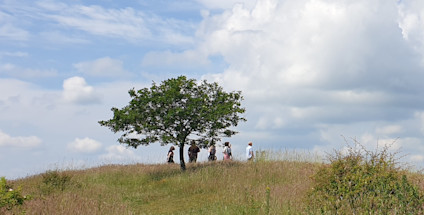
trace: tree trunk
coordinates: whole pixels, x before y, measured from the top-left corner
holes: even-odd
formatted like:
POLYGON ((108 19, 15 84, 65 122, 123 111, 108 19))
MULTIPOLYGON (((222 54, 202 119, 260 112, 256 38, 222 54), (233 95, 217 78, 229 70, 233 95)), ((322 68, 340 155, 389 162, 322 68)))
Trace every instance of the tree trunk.
POLYGON ((185 171, 186 169, 184 158, 184 145, 185 145, 183 141, 182 144, 181 142, 179 148, 180 158, 180 162, 181 170, 185 171))

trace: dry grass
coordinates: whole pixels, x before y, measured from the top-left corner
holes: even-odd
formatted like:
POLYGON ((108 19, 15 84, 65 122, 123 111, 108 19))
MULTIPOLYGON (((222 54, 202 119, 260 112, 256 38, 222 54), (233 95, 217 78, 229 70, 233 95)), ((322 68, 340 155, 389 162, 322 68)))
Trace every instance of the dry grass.
MULTIPOLYGON (((60 173, 71 177, 70 182, 63 191, 55 189, 47 193, 40 188, 43 183, 42 174, 18 180, 12 182, 14 186, 21 186, 23 195, 29 194, 33 196, 33 200, 27 201, 23 206, 17 207, 10 211, 0 210, 0 214, 135 214, 265 214, 269 208, 269 214, 304 214, 307 206, 305 198, 313 183, 310 177, 323 165, 319 163, 304 161, 259 159, 259 162, 219 162, 192 164, 187 164, 187 171, 182 172, 178 164, 146 165, 139 164, 133 165, 109 165, 78 171, 64 171, 60 173), (270 190, 269 207, 266 209, 267 193, 267 186, 270 190)), ((421 182, 419 174, 415 180, 421 182)))
POLYGON ((22 207, 17 207, 10 211, 0 211, 7 214, 17 214, 21 213, 32 214, 259 214, 263 214, 266 198, 266 188, 270 187, 270 214, 281 214, 281 211, 302 211, 305 206, 303 202, 304 195, 310 187, 311 182, 309 176, 315 172, 319 164, 288 161, 274 161, 249 163, 232 161, 234 162, 222 162, 189 164, 187 171, 181 172, 178 165, 110 165, 78 171, 64 171, 60 173, 71 177, 71 181, 62 192, 59 188, 48 193, 42 191, 43 177, 39 175, 13 181, 14 186, 21 186, 23 194, 29 194, 33 196, 33 200, 27 201, 22 207))

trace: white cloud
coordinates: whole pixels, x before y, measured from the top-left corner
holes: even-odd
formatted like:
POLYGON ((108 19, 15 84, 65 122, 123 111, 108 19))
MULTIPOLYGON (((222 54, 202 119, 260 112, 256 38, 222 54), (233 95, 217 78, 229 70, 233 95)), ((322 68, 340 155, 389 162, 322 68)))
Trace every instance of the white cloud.
MULTIPOLYGON (((197 25, 190 20, 185 21, 171 17, 163 17, 159 16, 145 8, 138 9, 123 2, 115 5, 124 5, 121 7, 109 7, 102 2, 91 5, 78 4, 77 2, 71 3, 64 3, 56 1, 44 0, 32 3, 12 2, 7 2, 2 5, 7 13, 0 12, 0 39, 4 38, 15 40, 29 40, 31 37, 49 43, 82 44, 97 44, 99 36, 108 39, 112 38, 123 39, 134 44, 143 44, 158 43, 175 46, 188 45, 193 45, 193 32, 197 25), (34 27, 30 29, 22 29, 18 27, 24 25, 25 27, 29 26, 28 22, 33 22, 34 27), (35 30, 39 34, 32 34, 35 30), (38 35, 41 37, 33 37, 33 35, 38 35), (28 18, 30 21, 26 22, 28 18)), ((185 3, 175 3, 178 7, 189 11, 193 10, 192 3, 183 2, 185 3), (184 8, 183 4, 192 9, 184 8)), ((170 10, 174 11, 176 7, 171 7, 170 10)))
POLYGON ((29 32, 21 28, 16 26, 15 23, 16 19, 14 19, 14 17, 7 13, 0 11, 0 39, 3 39, 15 41, 24 41, 28 40, 30 36, 29 32))
POLYGON ((89 40, 80 36, 74 35, 70 35, 69 33, 65 34, 59 31, 44 31, 39 34, 41 38, 51 43, 68 44, 74 44, 78 45, 83 44, 89 44, 90 42, 89 40))
POLYGON ((13 16, 13 14, 8 13, 8 9, 7 6, 3 6, 3 2, 1 3, 2 11, 0 11, 0 40, 8 40, 16 42, 25 41, 26 41, 31 37, 30 32, 26 31, 26 30, 21 28, 19 22, 20 20, 13 16))
POLYGON ((275 117, 283 118, 285 123, 277 123, 283 128, 290 128, 295 124, 305 126, 314 126, 325 123, 348 123, 355 121, 389 120, 410 116, 411 112, 398 112, 399 108, 407 108, 411 105, 398 101, 405 100, 405 94, 416 99, 421 97, 421 85, 418 80, 423 78, 422 68, 415 63, 413 48, 408 45, 403 38, 397 22, 398 16, 398 8, 396 3, 391 1, 344 1, 338 2, 323 0, 276 1, 270 0, 259 0, 253 8, 237 6, 220 14, 205 17, 197 34, 205 42, 200 45, 210 55, 220 54, 229 65, 227 70, 222 73, 205 75, 204 78, 221 83, 226 89, 242 91, 245 96, 247 109, 259 115, 258 127, 273 127, 275 117))
POLYGON ((424 1, 414 0, 408 1, 401 1, 399 7, 399 27, 401 28, 403 37, 419 52, 420 52, 423 57, 423 62, 424 60, 424 5, 424 1))
POLYGON ((38 116, 39 113, 35 113, 41 103, 41 109, 46 110, 48 106, 49 106, 56 102, 57 98, 53 95, 39 88, 39 86, 23 81, 16 79, 0 79, 0 106, 1 112, 0 110, 2 121, 11 120, 11 122, 16 122, 26 118, 29 124, 31 123, 33 118, 27 118, 29 117, 38 116))
MULTIPOLYGON (((55 77, 59 74, 56 70, 52 69, 42 70, 43 69, 24 68, 14 64, 8 63, 1 64, 0 62, 0 75, 5 75, 16 78, 29 79, 37 79, 49 77, 55 77)), ((15 56, 19 56, 19 53, 15 53, 15 56)), ((20 53, 23 54, 25 53, 20 53)))
POLYGON ((388 135, 399 134, 403 130, 402 126, 398 125, 388 125, 383 127, 379 127, 376 129, 376 133, 382 135, 388 135))
POLYGON ((253 7, 256 1, 257 0, 242 0, 244 1, 238 0, 195 0, 198 2, 204 5, 208 8, 213 9, 228 9, 234 7, 234 5, 238 4, 242 4, 246 7, 250 8, 253 7))
POLYGON ((181 53, 177 53, 169 51, 157 52, 150 52, 146 54, 143 58, 142 63, 143 66, 160 66, 185 68, 190 67, 196 67, 206 65, 210 63, 206 55, 198 51, 189 50, 181 53))
MULTIPOLYGON (((370 57, 367 49, 373 49, 372 41, 367 41, 372 30, 380 24, 387 26, 391 20, 385 21, 372 16, 376 23, 366 22, 366 26, 360 24, 375 13, 370 9, 377 7, 369 3, 370 10, 365 3, 353 3, 346 5, 325 1, 296 1, 296 3, 285 3, 277 1, 258 1, 256 7, 251 10, 236 6, 231 12, 206 19, 203 24, 204 32, 198 33, 205 36, 207 45, 211 53, 220 53, 231 66, 226 73, 234 71, 243 71, 251 80, 253 86, 283 89, 302 86, 307 87, 321 86, 333 81, 333 77, 338 77, 338 81, 345 82, 352 78, 356 80, 362 76, 361 70, 366 69, 361 67, 365 58, 370 57), (341 73, 346 80, 341 79, 341 73)), ((397 26, 392 24, 392 29, 380 29, 383 30, 396 30, 397 26)))
POLYGON ((136 155, 133 151, 121 145, 113 145, 106 148, 107 152, 107 153, 99 157, 100 159, 111 162, 133 162, 141 159, 140 158, 140 157, 136 155))
MULTIPOLYGON (((421 99, 424 95, 420 81, 424 79, 421 66, 417 63, 422 57, 416 50, 420 43, 411 39, 413 35, 417 40, 424 38, 418 24, 417 32, 409 31, 409 39, 405 39, 400 27, 398 5, 392 1, 341 1, 313 0, 285 1, 259 0, 255 6, 250 8, 237 5, 215 16, 205 12, 203 20, 196 35, 201 38, 200 50, 208 56, 220 55, 229 66, 225 71, 204 75, 203 78, 220 83, 226 90, 241 90, 245 98, 247 124, 242 132, 251 134, 250 138, 258 142, 268 142, 276 147, 281 144, 289 148, 311 148, 319 152, 330 152, 344 145, 343 135, 348 138, 353 137, 371 149, 392 143, 392 149, 415 155, 424 153, 424 148, 418 147, 424 143, 419 137, 424 133, 424 118, 421 99)), ((422 6, 416 6, 416 10, 422 10, 422 6)))
POLYGON ((11 40, 16 40, 23 41, 28 40, 29 36, 29 34, 28 32, 24 30, 9 24, 5 24, 5 25, 0 26, 0 38, 11 40))
POLYGON ((338 150, 341 149, 346 150, 348 145, 351 147, 355 146, 355 142, 358 143, 368 151, 381 150, 386 147, 392 152, 398 151, 399 149, 403 153, 410 151, 410 146, 412 146, 405 143, 411 140, 398 139, 397 137, 386 136, 382 136, 368 132, 366 128, 364 129, 353 129, 352 127, 346 126, 329 126, 320 130, 320 136, 321 140, 325 143, 320 146, 315 146, 315 151, 324 151, 328 153, 332 153, 334 149, 338 150), (356 134, 356 136, 346 136, 345 133, 356 134))
POLYGON ((109 57, 103 57, 105 58, 100 58, 93 61, 79 62, 81 63, 74 64, 74 67, 81 73, 88 75, 100 77, 115 77, 130 76, 130 72, 129 74, 123 67, 123 62, 120 60, 113 59, 109 57))
POLYGON ((147 39, 157 42, 170 44, 179 47, 189 47, 194 45, 193 33, 198 25, 191 22, 184 21, 176 19, 170 18, 159 17, 154 15, 146 18, 146 24, 149 28, 152 33, 151 37, 147 39))
POLYGON ((353 124, 339 124, 322 126, 320 130, 320 140, 322 144, 314 146, 314 151, 332 153, 334 149, 346 149, 345 145, 348 143, 350 146, 354 146, 354 141, 356 141, 370 151, 382 150, 384 146, 389 146, 389 153, 394 153, 397 159, 402 159, 400 161, 419 169, 423 167, 421 160, 423 158, 424 150, 423 140, 420 138, 421 134, 415 132, 413 128, 417 126, 417 121, 411 120, 413 121, 401 121, 399 125, 383 124, 377 127, 373 133, 371 128, 375 127, 376 122, 362 122, 353 124), (408 131, 404 129, 408 127, 408 131))
POLYGON ((91 153, 96 151, 100 149, 102 144, 99 142, 93 139, 87 137, 82 139, 78 138, 77 138, 72 142, 68 144, 68 148, 73 151, 78 152, 87 153, 91 153))
POLYGON ((154 14, 148 13, 144 10, 140 10, 130 7, 112 9, 97 5, 84 6, 84 5, 59 3, 52 1, 37 2, 37 6, 40 9, 39 16, 50 21, 56 22, 63 26, 74 29, 94 35, 112 38, 122 38, 133 43, 137 43, 151 41, 170 44, 178 46, 193 44, 192 32, 195 27, 191 22, 170 18, 159 17, 154 14))
POLYGON ((92 34, 110 37, 125 38, 129 40, 137 40, 150 37, 150 32, 146 27, 145 21, 142 13, 131 8, 115 9, 106 9, 100 6, 93 5, 93 6, 74 5, 70 6, 62 3, 58 4, 52 2, 38 4, 43 8, 50 11, 50 14, 46 14, 46 16, 56 21, 62 25, 78 29, 92 34))
POLYGON ((415 118, 416 118, 418 122, 418 126, 421 132, 421 134, 424 134, 424 111, 417 111, 415 114, 415 118))
POLYGON ((15 52, 0 52, 0 58, 5 57, 25 57, 29 56, 29 54, 25 52, 21 52, 17 51, 15 52))
POLYGON ((56 11, 66 10, 68 6, 64 3, 59 2, 50 0, 40 0, 42 1, 37 1, 37 5, 38 5, 42 8, 49 10, 56 11))
POLYGON ((42 143, 41 139, 35 136, 26 136, 28 137, 21 136, 13 137, 1 131, 0 132, 0 147, 7 147, 5 146, 20 148, 33 148, 37 147, 42 143))
POLYGON ((101 99, 99 94, 95 92, 94 88, 91 86, 87 85, 87 84, 84 78, 75 76, 71 78, 64 80, 63 87, 63 98, 65 102, 81 104, 85 104, 96 103, 100 102, 101 99))
POLYGON ((422 163, 424 160, 424 156, 422 155, 411 155, 410 158, 411 161, 418 163, 422 163))

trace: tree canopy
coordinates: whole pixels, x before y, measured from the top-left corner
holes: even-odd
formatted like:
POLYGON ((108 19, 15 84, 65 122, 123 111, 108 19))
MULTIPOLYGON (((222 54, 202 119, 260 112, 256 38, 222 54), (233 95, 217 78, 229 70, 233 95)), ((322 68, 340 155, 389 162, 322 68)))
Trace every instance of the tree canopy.
POLYGON ((241 105, 243 98, 240 91, 234 92, 225 92, 222 87, 215 82, 211 83, 204 81, 197 83, 195 79, 188 79, 184 76, 180 76, 166 80, 159 85, 154 82, 150 88, 145 88, 138 90, 132 89, 128 91, 131 99, 128 105, 120 109, 113 107, 113 118, 106 121, 99 121, 100 125, 108 127, 114 132, 124 132, 118 140, 120 143, 136 148, 140 145, 148 145, 151 143, 159 143, 162 145, 171 144, 178 145, 180 149, 180 160, 181 168, 185 170, 184 153, 184 145, 193 140, 201 147, 206 147, 220 141, 222 137, 230 137, 238 132, 232 129, 237 126, 239 122, 247 120, 240 115, 246 111, 241 105))

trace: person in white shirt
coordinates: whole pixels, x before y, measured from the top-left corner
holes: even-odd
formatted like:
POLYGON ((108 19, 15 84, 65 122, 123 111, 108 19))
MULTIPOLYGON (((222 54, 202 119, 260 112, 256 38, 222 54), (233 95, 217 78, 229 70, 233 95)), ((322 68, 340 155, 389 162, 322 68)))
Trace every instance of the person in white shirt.
POLYGON ((246 157, 248 161, 252 161, 254 158, 254 154, 252 144, 253 146, 252 142, 249 142, 247 147, 246 148, 246 157))

